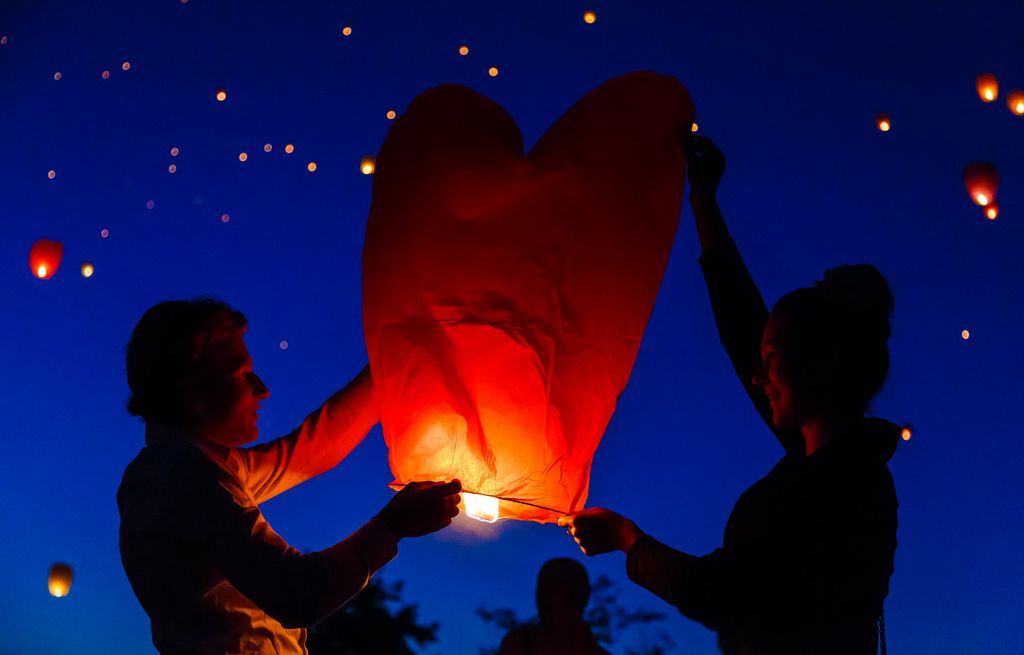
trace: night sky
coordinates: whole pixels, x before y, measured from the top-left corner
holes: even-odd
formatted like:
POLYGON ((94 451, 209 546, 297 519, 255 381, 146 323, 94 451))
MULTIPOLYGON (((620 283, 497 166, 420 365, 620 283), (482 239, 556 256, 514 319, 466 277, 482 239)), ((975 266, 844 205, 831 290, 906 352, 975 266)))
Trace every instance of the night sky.
MULTIPOLYGON (((4 0, 0 10, 0 299, 0 391, 4 446, 0 466, 0 653, 151 653, 148 619, 135 599, 119 561, 115 494, 123 469, 143 445, 143 424, 125 412, 124 346, 138 317, 158 300, 211 294, 239 307, 251 320, 246 342, 271 393, 260 418, 264 438, 285 433, 362 367, 360 257, 373 177, 360 174, 359 159, 378 150, 391 122, 419 92, 443 82, 464 83, 501 103, 519 123, 528 146, 585 92, 619 73, 645 68, 677 76, 693 94, 701 133, 714 138, 729 159, 719 198, 735 238, 769 303, 839 263, 871 262, 886 274, 895 293, 891 376, 871 412, 915 429, 890 462, 900 500, 899 546, 885 614, 893 653, 1024 653, 1024 515, 1020 320, 1024 298, 1024 119, 1009 112, 1005 93, 1024 86, 1024 5, 1018 2, 845 3, 858 8, 826 9, 822 3, 540 2, 250 2, 157 0, 96 3, 4 0), (999 218, 987 221, 961 184, 963 167, 973 160, 991 161, 1000 170, 999 218), (39 237, 63 241, 64 262, 52 280, 36 280, 28 266, 28 250, 39 237), (77 575, 70 597, 55 599, 46 592, 47 568, 57 560, 71 563, 77 575), (985 71, 1000 79, 999 99, 981 103, 973 79, 985 71), (878 112, 891 115, 892 131, 875 129, 878 112), (85 260, 96 268, 88 280, 78 270, 85 260)), ((594 460, 589 506, 616 508, 667 544, 698 555, 716 547, 735 499, 783 454, 750 405, 719 344, 696 259, 699 251, 687 205, 659 297, 628 386, 594 460)), ((664 609, 677 653, 715 653, 714 635, 626 580, 621 554, 586 560, 558 527, 508 522, 489 525, 464 520, 436 536, 407 541, 382 576, 406 582, 405 599, 419 604, 421 619, 441 622, 440 641, 429 652, 473 654, 502 636, 475 616, 476 607, 509 606, 530 615, 536 570, 550 556, 573 556, 619 583, 626 606, 664 609)), ((293 545, 304 550, 331 546, 376 513, 393 492, 379 426, 340 467, 265 504, 267 520, 293 545)))

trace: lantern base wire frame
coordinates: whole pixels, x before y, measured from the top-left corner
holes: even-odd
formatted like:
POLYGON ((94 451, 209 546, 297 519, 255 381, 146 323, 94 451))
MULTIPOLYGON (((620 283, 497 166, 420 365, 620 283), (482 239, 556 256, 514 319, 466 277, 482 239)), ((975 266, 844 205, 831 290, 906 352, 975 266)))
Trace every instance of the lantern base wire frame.
MULTIPOLYGON (((504 501, 511 502, 559 514, 563 516, 568 516, 571 514, 562 510, 551 508, 519 499, 508 497, 482 493, 465 489, 461 493, 469 493, 493 498, 504 501)), ((387 485, 395 490, 407 486, 407 483, 399 483, 395 482, 387 485)))

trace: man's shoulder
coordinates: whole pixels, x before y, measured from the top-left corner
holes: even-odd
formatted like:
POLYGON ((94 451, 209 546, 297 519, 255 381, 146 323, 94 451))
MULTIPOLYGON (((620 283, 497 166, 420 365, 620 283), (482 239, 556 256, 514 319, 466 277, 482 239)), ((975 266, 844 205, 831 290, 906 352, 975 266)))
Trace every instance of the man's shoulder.
POLYGON ((142 492, 147 489, 160 490, 177 487, 186 487, 216 479, 224 472, 198 448, 188 443, 163 443, 146 445, 127 466, 123 474, 118 495, 131 492, 142 492))

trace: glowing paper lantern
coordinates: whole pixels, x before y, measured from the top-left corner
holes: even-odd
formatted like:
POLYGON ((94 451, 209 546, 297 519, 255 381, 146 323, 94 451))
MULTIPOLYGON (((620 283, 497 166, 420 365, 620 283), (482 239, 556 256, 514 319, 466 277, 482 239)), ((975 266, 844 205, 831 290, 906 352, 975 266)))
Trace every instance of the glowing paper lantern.
POLYGON ((32 274, 41 279, 50 279, 57 271, 61 263, 63 255, 63 244, 57 241, 46 239, 40 239, 34 243, 29 252, 29 264, 32 274))
POLYGON ((360 164, 360 171, 365 175, 370 175, 374 173, 376 164, 374 156, 366 155, 361 159, 360 164))
POLYGON ((286 154, 291 154, 294 152, 295 148, 293 144, 286 144, 284 148, 286 154))
POLYGON ((55 179, 56 175, 56 171, 52 169, 50 169, 47 174, 48 179, 53 180, 51 179, 55 179))
POLYGON ((460 46, 459 51, 460 56, 465 56, 469 54, 469 48, 466 46, 460 46))
POLYGON ((129 71, 131 67, 131 66, 130 62, 126 61, 121 66, 123 71, 129 71))
POLYGON ((343 36, 350 36, 352 33, 352 28, 347 26, 342 29, 342 32, 343 36))
POLYGON ((61 563, 55 563, 49 568, 48 583, 49 593, 55 597, 66 597, 70 592, 73 579, 73 571, 69 564, 61 563))
POLYGON ((227 97, 227 92, 223 89, 218 89, 215 94, 216 100, 221 102, 225 101, 227 97))
POLYGON ((238 157, 239 161, 243 162, 247 161, 248 157, 247 153, 245 152, 241 152, 238 157))
POLYGON ((997 99, 998 95, 998 83, 994 75, 986 73, 977 76, 976 81, 976 89, 979 96, 983 102, 991 102, 997 99))
POLYGON ((999 178, 998 171, 992 164, 985 162, 976 162, 968 165, 965 169, 963 175, 963 182, 973 202, 980 206, 985 206, 995 201, 999 178))
POLYGON ((104 70, 101 75, 102 79, 106 80, 110 78, 110 74, 108 70, 104 70))
POLYGON ((308 172, 315 172, 317 169, 317 164, 314 162, 310 162, 307 164, 307 168, 308 172))
POLYGON ((62 76, 61 71, 60 73, 59 71, 54 73, 53 80, 57 81, 61 80, 62 76))
POLYGON ((970 338, 970 334, 969 330, 965 329, 961 332, 961 336, 963 340, 967 340, 970 338))
POLYGON ((891 130, 891 119, 887 114, 881 113, 876 116, 876 125, 879 130, 883 132, 887 132, 891 130))
POLYGON ((492 523, 497 521, 499 517, 499 498, 471 493, 462 493, 462 499, 467 515, 480 521, 492 523))
POLYGON ((89 262, 84 262, 81 266, 80 270, 81 274, 84 278, 88 278, 92 277, 95 271, 94 265, 89 262))
POLYGON ((1019 116, 1024 116, 1024 91, 1018 90, 1013 90, 1007 94, 1007 104, 1011 112, 1019 116))
POLYGON ((585 23, 589 24, 593 24, 597 21, 596 13, 592 11, 588 11, 583 14, 583 19, 585 23))
POLYGON ((489 76, 493 77, 497 77, 499 73, 499 69, 496 67, 490 67, 488 71, 489 76))
MULTIPOLYGON (((635 73, 610 81, 587 95, 554 124, 527 155, 518 126, 499 105, 465 87, 447 84, 420 95, 391 129, 379 154, 363 256, 364 333, 380 406, 380 416, 396 486, 413 481, 459 478, 465 491, 498 500, 497 517, 549 522, 585 506, 591 460, 628 378, 665 269, 677 226, 683 192, 684 160, 679 137, 691 126, 694 113, 688 94, 675 79, 650 73, 635 73)), ((473 506, 482 518, 492 510, 473 506)))
POLYGON ((272 151, 273 147, 271 143, 266 143, 263 148, 264 152, 268 153, 272 151))
POLYGON ((993 201, 986 206, 984 210, 985 216, 990 220, 994 220, 998 217, 999 213, 999 207, 997 202, 993 201))
POLYGON ((386 112, 386 118, 389 120, 393 120, 397 115, 395 111, 394 110, 390 110, 386 112))
POLYGON ((699 126, 697 122, 693 122, 690 128, 690 132, 694 133, 698 132, 699 128, 699 126))
POLYGON ((902 428, 901 433, 901 437, 903 441, 909 441, 912 437, 913 431, 911 426, 907 425, 902 428))

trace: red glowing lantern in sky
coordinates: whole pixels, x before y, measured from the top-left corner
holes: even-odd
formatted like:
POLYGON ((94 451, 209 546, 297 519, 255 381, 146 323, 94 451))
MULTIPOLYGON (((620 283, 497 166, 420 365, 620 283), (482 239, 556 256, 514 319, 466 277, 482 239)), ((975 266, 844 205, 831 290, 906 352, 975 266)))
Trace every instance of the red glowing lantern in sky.
POLYGON ((378 157, 363 257, 364 332, 396 486, 417 480, 460 478, 468 515, 487 521, 510 518, 549 522, 585 506, 592 458, 630 374, 673 243, 683 195, 684 161, 678 139, 693 123, 694 110, 686 91, 675 79, 650 73, 636 73, 612 80, 586 96, 553 125, 527 155, 518 126, 498 104, 462 86, 447 85, 423 93, 391 129, 378 157))
POLYGON ((40 239, 34 243, 29 252, 29 264, 32 274, 40 279, 49 279, 55 274, 61 263, 63 254, 63 247, 60 242, 46 239, 40 239))
POLYGON ((998 98, 998 82, 994 75, 987 73, 977 75, 976 82, 976 89, 980 99, 984 102, 992 102, 998 98))
POLYGON ((48 588, 51 595, 58 598, 67 596, 70 592, 73 579, 73 571, 70 565, 63 563, 55 563, 50 568, 48 578, 48 588))
POLYGON ((1012 113, 1019 116, 1024 116, 1024 91, 1018 90, 1012 90, 1007 96, 1007 104, 1012 113))
POLYGON ((973 202, 980 206, 985 206, 995 201, 999 178, 997 169, 992 164, 985 162, 976 162, 968 165, 965 169, 963 175, 963 181, 973 202))

